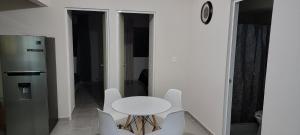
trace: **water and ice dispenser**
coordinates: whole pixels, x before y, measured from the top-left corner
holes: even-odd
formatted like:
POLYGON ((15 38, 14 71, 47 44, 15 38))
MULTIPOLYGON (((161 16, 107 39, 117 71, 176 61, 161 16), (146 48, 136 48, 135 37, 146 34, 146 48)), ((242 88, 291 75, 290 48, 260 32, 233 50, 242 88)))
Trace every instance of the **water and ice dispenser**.
POLYGON ((31 87, 31 83, 18 83, 18 86, 20 94, 20 99, 23 100, 31 100, 32 98, 31 87))

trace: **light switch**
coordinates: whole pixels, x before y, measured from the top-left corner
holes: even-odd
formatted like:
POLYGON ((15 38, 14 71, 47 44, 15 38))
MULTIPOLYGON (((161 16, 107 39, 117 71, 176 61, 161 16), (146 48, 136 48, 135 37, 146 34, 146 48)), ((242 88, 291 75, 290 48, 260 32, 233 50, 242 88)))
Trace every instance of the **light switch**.
POLYGON ((176 61, 177 63, 177 57, 173 56, 171 60, 171 61, 175 63, 176 61))

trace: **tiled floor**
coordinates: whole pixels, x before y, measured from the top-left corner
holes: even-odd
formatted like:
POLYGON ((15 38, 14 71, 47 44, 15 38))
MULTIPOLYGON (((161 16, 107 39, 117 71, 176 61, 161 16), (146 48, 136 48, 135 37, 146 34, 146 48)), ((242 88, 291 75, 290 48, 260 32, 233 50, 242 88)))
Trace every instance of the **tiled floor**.
MULTIPOLYGON (((72 115, 72 120, 60 120, 52 132, 51 135, 101 135, 98 133, 97 124, 97 113, 95 108, 99 106, 94 102, 93 98, 90 97, 88 93, 83 92, 81 93, 76 98, 76 107, 72 115)), ((183 135, 208 135, 208 134, 201 125, 200 125, 193 120, 193 118, 188 115, 186 115, 186 127, 185 134, 183 135)))

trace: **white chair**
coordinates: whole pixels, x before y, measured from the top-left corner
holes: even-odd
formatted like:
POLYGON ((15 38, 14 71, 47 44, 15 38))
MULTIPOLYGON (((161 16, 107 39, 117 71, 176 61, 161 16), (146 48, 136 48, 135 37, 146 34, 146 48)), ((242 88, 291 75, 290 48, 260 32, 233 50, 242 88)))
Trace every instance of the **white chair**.
POLYGON ((118 89, 114 88, 112 88, 105 90, 104 105, 103 111, 110 114, 113 117, 114 121, 120 122, 119 121, 124 119, 128 117, 127 115, 123 114, 120 113, 115 111, 112 107, 112 103, 117 100, 122 98, 120 93, 118 89))
POLYGON ((151 133, 145 134, 148 135, 182 135, 184 132, 185 124, 185 120, 184 111, 177 111, 179 112, 174 112, 169 114, 164 121, 162 127, 162 129, 160 130, 155 131, 151 133))
POLYGON ((118 129, 116 124, 113 119, 111 115, 107 113, 100 110, 101 109, 96 109, 98 110, 99 124, 100 135, 134 135, 134 134, 126 130, 118 129))
POLYGON ((158 116, 164 119, 166 118, 168 114, 173 113, 171 112, 181 111, 183 110, 182 103, 182 92, 179 90, 175 89, 171 89, 169 90, 168 90, 164 97, 164 99, 168 100, 171 103, 172 107, 167 111, 163 113, 158 114, 157 116, 158 116))

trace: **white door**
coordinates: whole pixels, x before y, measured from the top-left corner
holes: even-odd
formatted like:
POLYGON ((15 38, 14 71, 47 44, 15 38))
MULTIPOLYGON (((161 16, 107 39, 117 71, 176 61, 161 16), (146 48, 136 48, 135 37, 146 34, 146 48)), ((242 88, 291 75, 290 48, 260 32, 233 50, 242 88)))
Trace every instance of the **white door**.
POLYGON ((103 41, 102 39, 103 43, 103 57, 102 64, 100 65, 103 70, 104 76, 104 81, 103 79, 104 85, 104 89, 107 89, 108 85, 107 87, 108 83, 108 61, 107 52, 108 48, 107 39, 107 14, 106 12, 103 16, 102 14, 102 25, 103 41))
POLYGON ((262 127, 262 135, 299 135, 300 133, 300 71, 300 0, 274 0, 273 16, 272 21, 271 33, 270 37, 269 56, 266 80, 265 100, 262 127))
POLYGON ((154 47, 154 43, 155 39, 154 34, 155 36, 154 29, 154 15, 150 14, 149 17, 149 71, 148 75, 149 73, 148 81, 149 79, 148 84, 148 95, 151 96, 155 96, 154 90, 153 85, 154 87, 154 83, 153 74, 154 74, 153 70, 154 70, 153 68, 154 50, 153 51, 154 47))
POLYGON ((235 61, 235 56, 237 32, 238 19, 239 11, 239 2, 241 1, 234 1, 231 8, 231 21, 230 30, 229 43, 229 48, 227 62, 227 71, 226 86, 225 98, 226 104, 225 102, 226 107, 224 107, 224 123, 223 134, 226 135, 230 135, 231 117, 232 98, 233 84, 234 69, 235 61))
POLYGON ((125 63, 125 40, 124 36, 125 32, 124 27, 124 16, 123 14, 119 14, 119 87, 121 95, 124 96, 124 91, 125 75, 125 70, 126 72, 125 66, 126 68, 125 63))
POLYGON ((72 112, 75 107, 75 90, 74 73, 74 68, 75 64, 74 66, 75 61, 74 63, 73 48, 73 37, 72 20, 72 11, 70 10, 68 10, 67 13, 68 32, 68 45, 69 57, 70 65, 69 63, 70 67, 69 66, 70 73, 69 71, 70 75, 69 74, 70 78, 70 93, 69 97, 70 99, 71 105, 69 109, 70 112, 69 113, 71 117, 72 112))

